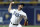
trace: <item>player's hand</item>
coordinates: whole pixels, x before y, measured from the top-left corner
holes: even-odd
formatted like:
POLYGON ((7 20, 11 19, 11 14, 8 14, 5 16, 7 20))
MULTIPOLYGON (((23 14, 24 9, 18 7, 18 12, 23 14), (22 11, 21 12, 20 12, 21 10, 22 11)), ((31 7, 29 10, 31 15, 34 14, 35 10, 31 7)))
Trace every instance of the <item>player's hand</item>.
POLYGON ((14 5, 14 2, 10 2, 13 3, 14 5))
POLYGON ((28 23, 25 19, 24 25, 27 26, 28 24, 28 23))
POLYGON ((14 2, 12 2, 9 4, 14 4, 14 2))

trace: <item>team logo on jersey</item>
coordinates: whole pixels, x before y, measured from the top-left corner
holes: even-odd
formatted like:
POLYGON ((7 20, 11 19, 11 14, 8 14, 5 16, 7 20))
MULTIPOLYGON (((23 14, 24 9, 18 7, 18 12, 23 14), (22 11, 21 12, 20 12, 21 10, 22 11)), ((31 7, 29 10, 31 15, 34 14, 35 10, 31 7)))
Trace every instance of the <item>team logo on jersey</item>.
POLYGON ((15 11, 14 12, 13 14, 17 17, 20 17, 21 15, 15 11))

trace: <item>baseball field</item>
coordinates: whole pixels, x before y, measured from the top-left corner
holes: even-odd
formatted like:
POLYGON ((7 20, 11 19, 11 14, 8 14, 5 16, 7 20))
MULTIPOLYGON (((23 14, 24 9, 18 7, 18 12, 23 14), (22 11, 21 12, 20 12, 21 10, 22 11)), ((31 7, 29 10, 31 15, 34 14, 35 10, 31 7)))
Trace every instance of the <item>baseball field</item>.
MULTIPOLYGON (((25 27, 40 27, 40 25, 34 26, 35 25, 31 26, 22 26, 25 27)), ((8 25, 0 25, 0 27, 8 27, 8 25)))

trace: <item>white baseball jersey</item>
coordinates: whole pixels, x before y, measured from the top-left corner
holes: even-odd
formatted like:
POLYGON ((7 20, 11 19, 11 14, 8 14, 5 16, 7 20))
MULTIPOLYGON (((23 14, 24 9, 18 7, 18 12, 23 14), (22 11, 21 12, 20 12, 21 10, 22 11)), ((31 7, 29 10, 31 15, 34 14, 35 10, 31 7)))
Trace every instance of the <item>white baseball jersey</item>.
POLYGON ((19 12, 18 9, 14 9, 9 11, 11 12, 9 13, 12 13, 12 16, 10 20, 12 23, 13 24, 20 24, 20 21, 23 19, 21 18, 27 19, 27 17, 26 13, 21 10, 19 12))

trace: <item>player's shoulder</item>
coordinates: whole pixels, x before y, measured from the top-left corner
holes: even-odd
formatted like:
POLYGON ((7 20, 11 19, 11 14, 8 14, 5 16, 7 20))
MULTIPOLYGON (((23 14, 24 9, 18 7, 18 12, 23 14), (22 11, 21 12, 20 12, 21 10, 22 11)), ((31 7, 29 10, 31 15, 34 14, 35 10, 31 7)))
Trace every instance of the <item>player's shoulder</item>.
POLYGON ((24 15, 26 15, 26 13, 24 11, 20 12, 24 15))
POLYGON ((20 11, 24 14, 27 14, 23 11, 20 11))

